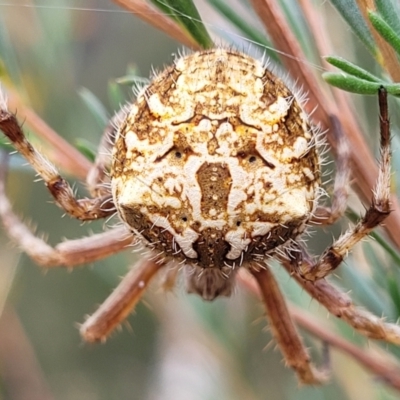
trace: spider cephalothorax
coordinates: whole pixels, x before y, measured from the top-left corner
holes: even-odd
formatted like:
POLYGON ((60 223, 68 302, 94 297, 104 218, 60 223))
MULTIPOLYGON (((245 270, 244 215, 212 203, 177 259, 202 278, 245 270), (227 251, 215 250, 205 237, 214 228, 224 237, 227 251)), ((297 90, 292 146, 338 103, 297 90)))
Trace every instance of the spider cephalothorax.
POLYGON ((302 233, 315 207, 320 178, 319 161, 315 145, 315 133, 310 127, 306 116, 295 97, 283 82, 256 60, 238 52, 219 49, 192 54, 182 58, 158 76, 140 94, 121 125, 115 143, 111 173, 114 202, 120 215, 130 228, 157 252, 164 252, 168 258, 175 258, 188 265, 189 290, 197 292, 209 300, 220 294, 230 295, 234 271, 251 260, 260 260, 280 246, 302 233))

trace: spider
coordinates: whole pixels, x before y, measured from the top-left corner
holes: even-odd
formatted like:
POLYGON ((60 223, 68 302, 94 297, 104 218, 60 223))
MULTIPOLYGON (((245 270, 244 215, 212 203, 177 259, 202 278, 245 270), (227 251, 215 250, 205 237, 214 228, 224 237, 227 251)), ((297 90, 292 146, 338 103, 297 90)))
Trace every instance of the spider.
POLYGON ((307 384, 323 383, 327 378, 327 372, 314 366, 295 328, 280 290, 268 266, 269 258, 277 258, 306 291, 337 317, 342 318, 366 336, 400 344, 400 328, 353 306, 349 298, 323 279, 338 267, 350 249, 390 214, 390 134, 386 90, 379 89, 381 165, 371 205, 359 222, 343 234, 314 262, 300 239, 308 225, 329 225, 345 212, 349 174, 349 151, 339 124, 333 119, 337 141, 337 173, 331 207, 321 205, 321 134, 310 122, 302 106, 303 100, 261 62, 243 53, 227 49, 217 48, 178 57, 174 64, 153 78, 150 84, 140 90, 134 103, 122 109, 105 129, 97 157, 86 180, 91 197, 77 199, 70 185, 58 172, 27 140, 14 114, 8 111, 4 101, 0 111, 0 128, 41 177, 58 205, 68 214, 83 221, 97 220, 117 213, 123 225, 86 238, 63 242, 53 248, 33 234, 13 213, 4 191, 4 175, 0 183, 0 214, 7 232, 30 257, 42 266, 63 265, 69 267, 98 260, 135 244, 148 248, 142 259, 125 277, 105 302, 80 326, 81 336, 88 342, 103 341, 129 314, 154 276, 164 271, 166 281, 174 282, 178 271, 184 272, 187 289, 207 300, 230 295, 238 276, 247 279, 252 276, 258 284, 272 331, 288 365, 294 369, 300 381, 307 384))

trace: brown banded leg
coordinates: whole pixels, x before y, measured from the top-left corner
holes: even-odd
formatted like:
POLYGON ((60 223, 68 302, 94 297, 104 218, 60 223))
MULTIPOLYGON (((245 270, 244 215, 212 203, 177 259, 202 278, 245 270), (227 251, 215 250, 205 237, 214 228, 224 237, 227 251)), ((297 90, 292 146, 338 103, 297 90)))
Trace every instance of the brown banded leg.
POLYGON ((377 182, 373 192, 372 204, 363 217, 355 226, 349 229, 343 234, 325 251, 317 262, 313 264, 304 263, 297 266, 297 270, 304 279, 314 281, 325 277, 340 264, 349 251, 361 240, 366 236, 386 218, 390 212, 390 164, 391 160, 390 139, 390 131, 388 114, 387 93, 385 89, 381 88, 379 92, 380 126, 380 137, 381 159, 377 182))
POLYGON ((84 340, 88 342, 105 341, 112 331, 122 323, 133 309, 140 299, 151 280, 161 268, 165 265, 165 261, 144 259, 142 260, 130 270, 117 287, 93 315, 88 318, 82 325, 80 329, 80 333, 84 340))
POLYGON ((11 141, 18 152, 22 154, 44 181, 50 192, 53 196, 57 204, 69 214, 80 220, 92 220, 106 217, 111 215, 116 211, 110 193, 97 198, 87 199, 76 199, 72 189, 65 179, 61 177, 55 167, 34 148, 26 138, 14 114, 0 108, 0 128, 11 141))
POLYGON ((98 149, 95 161, 88 174, 86 181, 89 191, 93 197, 97 197, 104 196, 110 193, 110 180, 108 175, 108 171, 110 164, 112 155, 111 155, 119 125, 126 115, 126 111, 122 108, 108 123, 103 133, 98 149))
POLYGON ((36 262, 40 265, 48 267, 55 266, 63 266, 70 267, 98 260, 114 254, 132 244, 133 240, 132 234, 124 227, 117 228, 98 234, 88 237, 64 242, 57 245, 53 248, 42 239, 34 235, 31 231, 13 212, 8 199, 5 194, 4 179, 5 172, 3 168, 0 172, 0 217, 8 234, 19 246, 24 251, 36 262))
MULTIPOLYGON (((300 285, 307 291, 309 295, 321 304, 332 314, 346 322, 361 334, 375 340, 381 340, 398 345, 400 345, 400 326, 398 325, 385 322, 383 318, 378 317, 366 310, 355 306, 348 295, 329 283, 324 279, 313 282, 305 280, 298 274, 294 272, 289 260, 281 259, 281 262, 291 276, 295 278, 300 285)), ((311 264, 311 260, 307 253, 303 253, 303 263, 311 264)))
POLYGON ((310 224, 317 225, 331 225, 343 215, 347 207, 348 191, 350 176, 350 157, 351 155, 349 146, 340 123, 336 116, 331 116, 332 126, 332 136, 335 140, 336 144, 335 160, 336 166, 336 174, 333 191, 331 207, 322 206, 318 206, 313 215, 310 221, 310 224))
POLYGON ((316 369, 312 364, 309 356, 295 327, 282 294, 274 277, 268 267, 262 268, 249 268, 255 278, 259 286, 272 332, 284 356, 286 364, 295 370, 301 382, 307 384, 321 384, 329 378, 327 372, 316 369))

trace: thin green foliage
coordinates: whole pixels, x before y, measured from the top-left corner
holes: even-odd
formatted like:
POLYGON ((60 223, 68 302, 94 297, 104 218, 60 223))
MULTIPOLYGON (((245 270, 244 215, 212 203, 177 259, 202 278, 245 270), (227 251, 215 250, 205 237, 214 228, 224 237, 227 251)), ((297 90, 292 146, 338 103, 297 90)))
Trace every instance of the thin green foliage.
POLYGON ((75 146, 89 161, 94 162, 97 153, 97 149, 95 145, 87 140, 82 138, 79 138, 75 140, 75 146))
POLYGON ((384 19, 380 14, 375 12, 369 11, 368 16, 373 26, 376 30, 395 51, 400 55, 400 37, 396 32, 384 19))
POLYGON ((392 30, 396 32, 396 35, 400 35, 400 20, 399 16, 400 10, 400 3, 396 0, 395 4, 392 0, 375 0, 375 5, 376 3, 377 10, 382 17, 385 22, 390 26, 392 30))
POLYGON ((147 78, 143 78, 140 73, 138 66, 135 64, 129 64, 127 68, 126 73, 125 75, 116 79, 116 82, 121 85, 130 85, 141 84, 141 83, 145 84, 149 83, 149 79, 147 78))
POLYGON ((168 15, 186 30, 197 43, 205 49, 214 47, 214 44, 205 27, 201 20, 200 15, 193 1, 191 0, 151 0, 154 4, 168 15))
POLYGON ((397 319, 400 317, 400 293, 399 286, 400 282, 399 279, 396 279, 393 273, 389 273, 386 278, 387 280, 387 284, 388 292, 389 294, 392 299, 395 309, 396 307, 397 319))
POLYGON ((345 59, 341 57, 333 56, 328 56, 324 58, 327 62, 336 67, 348 74, 367 81, 372 82, 377 82, 381 83, 382 80, 364 69, 345 59))
MULTIPOLYGON (((369 234, 381 248, 385 251, 392 261, 389 265, 383 267, 381 259, 380 261, 371 246, 368 242, 364 244, 365 253, 373 272, 373 278, 365 278, 366 275, 358 273, 356 268, 351 267, 343 269, 345 273, 344 278, 351 280, 347 284, 349 288, 356 288, 358 297, 361 303, 366 305, 378 315, 384 314, 394 320, 400 318, 400 293, 399 289, 400 279, 400 254, 377 229, 369 234), (392 305, 387 304, 387 295, 391 299, 392 305), (386 298, 383 293, 387 294, 386 298)), ((349 208, 346 214, 352 222, 356 223, 359 220, 360 216, 349 208)), ((350 262, 346 261, 345 265, 350 262)))
POLYGON ((121 85, 114 80, 112 80, 108 83, 107 90, 108 96, 110 107, 111 105, 112 110, 119 110, 126 102, 126 96, 121 88, 121 85))
POLYGON ((374 280, 367 274, 360 273, 359 269, 356 267, 354 259, 351 258, 341 265, 340 270, 340 275, 347 288, 352 291, 352 297, 355 301, 357 298, 359 302, 376 315, 387 315, 391 320, 395 319, 395 315, 396 313, 392 301, 385 292, 385 288, 378 286, 374 280))
POLYGON ((81 88, 78 93, 86 106, 93 116, 96 122, 100 129, 104 129, 104 126, 108 123, 109 117, 106 109, 104 106, 94 94, 86 88, 81 88))
POLYGON ((347 60, 341 57, 333 56, 329 56, 324 59, 332 65, 342 70, 345 73, 339 73, 327 72, 322 75, 325 81, 334 86, 352 93, 367 95, 376 95, 380 87, 383 86, 387 89, 388 93, 396 96, 400 96, 400 85, 386 81, 372 74, 366 70, 347 60))
MULTIPOLYGON (((396 96, 400 95, 399 89, 400 89, 399 83, 395 83, 389 82, 378 77, 351 62, 340 57, 330 56, 325 59, 331 64, 342 70, 344 74, 330 72, 323 74, 323 78, 332 85, 344 90, 354 93, 366 95, 375 95, 380 86, 384 86, 391 95, 396 96)), ((395 12, 395 7, 389 0, 386 2, 377 2, 378 12, 368 11, 368 17, 371 23, 374 28, 396 52, 400 56, 400 21, 395 12)), ((352 19, 348 20, 350 26, 354 29, 357 25, 360 25, 359 18, 363 18, 360 13, 352 19)), ((348 12, 343 10, 344 3, 336 0, 332 2, 344 13, 348 12)), ((356 5, 349 3, 349 9, 356 5)), ((367 38, 364 31, 364 38, 367 38)), ((376 52, 372 53, 377 56, 376 52)))
POLYGON ((376 95, 380 87, 384 86, 389 94, 396 96, 400 96, 400 84, 394 83, 388 83, 384 81, 378 82, 373 82, 358 78, 358 77, 341 73, 326 72, 323 75, 324 80, 333 86, 334 86, 346 91, 358 94, 367 95, 376 95))
POLYGON ((248 39, 257 45, 263 48, 267 54, 270 59, 279 64, 280 62, 279 58, 277 54, 273 49, 273 44, 268 39, 265 34, 260 32, 260 31, 243 19, 243 17, 232 7, 224 0, 208 0, 209 3, 219 12, 236 28, 248 39))
POLYGON ((363 17, 355 1, 356 0, 330 0, 330 1, 348 24, 349 26, 360 40, 372 54, 376 57, 378 53, 378 49, 371 33, 366 22, 363 17))

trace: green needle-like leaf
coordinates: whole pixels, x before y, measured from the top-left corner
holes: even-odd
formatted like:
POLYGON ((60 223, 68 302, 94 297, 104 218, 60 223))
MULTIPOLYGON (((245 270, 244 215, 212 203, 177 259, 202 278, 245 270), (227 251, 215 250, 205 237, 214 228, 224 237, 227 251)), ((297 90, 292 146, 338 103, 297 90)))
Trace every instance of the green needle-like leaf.
POLYGON ((214 47, 214 44, 203 23, 196 7, 192 0, 151 0, 155 5, 166 14, 169 15, 190 34, 195 41, 205 49, 214 47))
POLYGON ((389 26, 395 31, 397 35, 400 35, 400 20, 399 16, 400 12, 400 8, 398 0, 394 3, 390 0, 375 0, 376 7, 379 13, 389 26))
POLYGON ((120 85, 128 86, 139 85, 147 85, 150 81, 148 78, 140 77, 136 75, 126 75, 124 76, 116 79, 116 83, 120 85))
POLYGON ((325 58, 327 62, 334 66, 351 75, 359 78, 365 80, 372 82, 381 82, 381 79, 370 73, 364 69, 358 66, 343 58, 334 56, 327 56, 325 58))
POLYGON ((341 73, 335 73, 327 72, 322 75, 324 80, 333 86, 334 86, 346 91, 358 94, 367 95, 376 95, 380 87, 384 86, 389 94, 396 96, 400 96, 400 84, 392 83, 388 83, 384 81, 378 82, 373 82, 358 78, 354 76, 341 73))
POLYGON ((376 44, 366 22, 363 17, 355 1, 353 0, 330 0, 330 1, 349 25, 356 35, 371 53, 375 56, 377 55, 378 51, 376 44))
POLYGON ((76 147, 89 161, 94 162, 96 155, 97 150, 95 146, 93 144, 86 140, 81 138, 78 138, 75 142, 76 147))
POLYGON ((110 80, 108 84, 107 88, 109 103, 110 104, 112 109, 114 110, 118 110, 120 109, 122 105, 126 103, 126 98, 122 89, 120 85, 114 80, 110 80))
POLYGON ((279 59, 276 52, 272 50, 273 46, 272 42, 269 41, 263 33, 256 29, 244 20, 242 16, 238 13, 234 11, 234 8, 229 5, 226 1, 222 0, 209 0, 209 3, 223 15, 228 20, 243 34, 250 40, 261 46, 272 60, 277 63, 280 63, 279 59))
POLYGON ((400 55, 400 37, 382 17, 381 15, 375 12, 369 11, 368 16, 372 24, 376 30, 394 50, 400 55))
POLYGON ((358 298, 362 304, 377 315, 391 315, 395 314, 391 300, 388 296, 382 296, 385 292, 384 289, 379 288, 376 284, 368 275, 360 273, 354 264, 354 260, 349 258, 341 266, 341 273, 343 280, 351 289, 353 297, 358 298))
POLYGON ((397 312, 397 315, 400 315, 400 293, 397 281, 395 280, 393 276, 389 275, 387 278, 388 291, 390 295, 397 312))
POLYGON ((104 128, 108 122, 109 117, 108 116, 108 112, 100 101, 92 92, 85 88, 81 88, 78 92, 83 101, 88 108, 91 112, 95 119, 98 125, 101 129, 105 129, 104 128))
POLYGON ((400 269, 400 255, 384 238, 375 231, 371 233, 370 232, 370 236, 374 238, 382 247, 392 258, 392 259, 397 265, 400 269))
MULTIPOLYGON (((400 264, 394 265, 388 259, 386 263, 382 258, 380 254, 376 252, 376 247, 370 242, 365 242, 363 246, 365 250, 365 256, 369 263, 372 269, 371 280, 377 285, 376 290, 382 289, 386 295, 390 297, 392 303, 394 315, 387 314, 391 319, 395 320, 399 318, 400 297, 399 286, 400 269, 398 268, 400 264)), ((381 240, 385 240, 378 234, 377 234, 381 240)), ((352 215, 351 219, 353 219, 352 215)))

